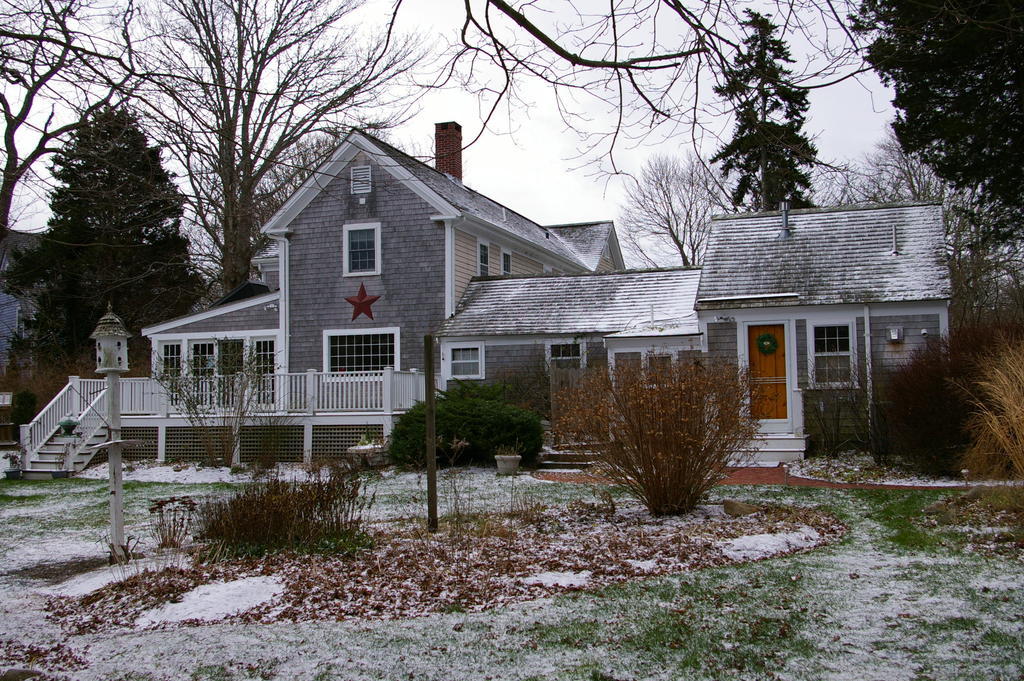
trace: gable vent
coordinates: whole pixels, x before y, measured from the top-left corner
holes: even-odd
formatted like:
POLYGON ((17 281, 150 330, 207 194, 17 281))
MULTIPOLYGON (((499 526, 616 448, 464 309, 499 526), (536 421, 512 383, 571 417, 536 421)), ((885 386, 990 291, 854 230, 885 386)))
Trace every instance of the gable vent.
POLYGON ((366 165, 364 166, 353 166, 351 169, 351 193, 358 194, 369 193, 372 189, 371 170, 371 166, 366 165))

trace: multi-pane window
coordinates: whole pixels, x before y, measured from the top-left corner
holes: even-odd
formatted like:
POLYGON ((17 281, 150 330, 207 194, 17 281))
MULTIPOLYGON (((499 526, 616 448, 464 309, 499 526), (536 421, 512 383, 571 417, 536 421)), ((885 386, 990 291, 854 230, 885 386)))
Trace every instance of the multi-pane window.
POLYGON ((161 366, 162 375, 169 377, 180 376, 182 367, 181 345, 177 343, 172 344, 167 344, 162 346, 161 366))
POLYGON ((256 373, 262 375, 274 373, 276 364, 275 341, 271 339, 269 340, 258 340, 253 343, 253 357, 256 373))
POLYGON ((257 401, 262 404, 273 404, 275 400, 275 380, 273 375, 276 367, 275 341, 271 339, 254 341, 252 347, 252 354, 255 373, 257 374, 256 391, 257 401))
POLYGON ((552 344, 550 347, 550 355, 551 365, 560 368, 580 368, 582 365, 582 358, 581 347, 579 343, 567 343, 565 344, 552 344))
POLYGON ((846 325, 814 327, 813 334, 813 382, 818 385, 830 385, 849 384, 852 378, 852 364, 850 327, 846 325))
POLYGON ((192 345, 191 372, 197 376, 210 376, 214 375, 216 367, 216 345, 212 342, 197 342, 192 345))
POLYGON ((451 348, 451 375, 454 377, 478 377, 482 374, 481 370, 480 353, 479 347, 468 347, 464 348, 451 348))
POLYGON ((506 253, 502 253, 502 275, 510 275, 512 272, 512 258, 511 253, 504 252, 506 253))
POLYGON ((489 247, 485 244, 479 244, 478 248, 479 252, 479 263, 478 274, 481 276, 489 276, 489 247))
POLYGON ((616 370, 636 370, 641 367, 642 359, 642 353, 638 352, 620 352, 614 354, 614 365, 616 370))
POLYGON ((217 357, 218 374, 224 376, 230 376, 242 372, 244 363, 244 342, 240 339, 228 339, 218 341, 218 359, 217 357))
POLYGON ((362 371, 376 371, 395 366, 395 334, 385 334, 365 334, 330 336, 328 352, 328 371, 333 372, 362 371))
POLYGON ((369 228, 355 228, 347 230, 347 264, 346 273, 375 273, 377 269, 377 255, 376 251, 377 229, 372 227, 369 228))
POLYGON ((671 369, 672 357, 666 354, 651 354, 647 356, 647 362, 649 371, 654 372, 659 372, 671 369))

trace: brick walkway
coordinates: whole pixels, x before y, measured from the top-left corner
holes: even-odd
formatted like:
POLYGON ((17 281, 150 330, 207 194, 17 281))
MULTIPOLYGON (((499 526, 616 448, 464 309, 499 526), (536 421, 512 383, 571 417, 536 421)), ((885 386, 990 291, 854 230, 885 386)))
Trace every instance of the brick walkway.
MULTIPOLYGON (((915 489, 928 490, 940 489, 953 491, 966 489, 966 487, 942 487, 928 486, 844 483, 837 483, 786 475, 786 469, 780 466, 771 468, 761 467, 747 467, 730 469, 730 474, 720 485, 785 485, 840 489, 915 489)), ((586 484, 607 484, 608 480, 596 475, 580 472, 537 471, 532 475, 539 479, 553 481, 586 484)))

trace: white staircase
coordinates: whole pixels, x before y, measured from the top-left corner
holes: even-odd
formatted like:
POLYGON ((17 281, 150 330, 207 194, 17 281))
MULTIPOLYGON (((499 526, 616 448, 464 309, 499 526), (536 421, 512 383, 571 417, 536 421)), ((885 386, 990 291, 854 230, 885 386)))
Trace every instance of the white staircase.
POLYGON ((23 475, 24 479, 48 479, 84 469, 97 451, 90 447, 105 441, 109 434, 104 410, 106 390, 83 394, 79 381, 71 381, 30 423, 21 427, 21 441, 24 448, 23 475), (72 435, 61 434, 60 421, 69 416, 79 422, 72 435))
POLYGON ((744 454, 750 455, 755 465, 773 464, 797 461, 803 460, 806 447, 806 436, 789 433, 761 433, 743 450, 744 454))

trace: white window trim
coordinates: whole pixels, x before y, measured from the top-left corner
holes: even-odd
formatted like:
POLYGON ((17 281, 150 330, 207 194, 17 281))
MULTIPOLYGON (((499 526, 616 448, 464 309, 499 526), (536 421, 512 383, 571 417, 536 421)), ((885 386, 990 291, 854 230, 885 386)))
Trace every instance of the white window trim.
POLYGON ((162 370, 163 346, 177 344, 182 346, 182 355, 183 372, 191 366, 192 344, 208 342, 214 343, 216 348, 219 342, 225 340, 242 340, 244 349, 246 353, 250 352, 255 341, 262 340, 273 340, 275 344, 275 373, 284 372, 282 339, 280 334, 275 330, 241 330, 229 332, 193 332, 178 334, 165 334, 155 335, 150 337, 156 348, 152 355, 151 368, 154 376, 162 370))
POLYGON ((500 268, 502 276, 507 276, 512 274, 513 258, 513 253, 505 249, 501 249, 501 259, 500 268), (506 272, 504 265, 506 256, 508 257, 509 267, 506 272))
POLYGON ((485 365, 485 343, 457 343, 447 346, 444 350, 444 375, 446 379, 463 380, 477 380, 484 379, 486 374, 485 365), (471 375, 454 375, 452 368, 452 359, 453 351, 460 349, 476 349, 478 352, 478 373, 471 375))
POLYGON ((366 222, 362 223, 346 223, 343 228, 342 258, 343 262, 343 276, 348 277, 373 276, 380 275, 382 270, 381 227, 381 222, 366 222), (349 233, 354 230, 365 230, 374 229, 375 266, 374 270, 350 271, 349 265, 350 261, 349 246, 349 233))
MULTIPOLYGON (((856 327, 856 320, 844 320, 807 322, 807 358, 808 384, 811 389, 849 389, 856 388, 858 384, 857 342, 856 327), (826 327, 838 327, 843 326, 848 328, 850 347, 849 353, 850 361, 850 380, 843 382, 820 382, 816 380, 815 360, 816 356, 814 344, 815 338, 815 329, 826 327)), ((847 353, 823 353, 822 356, 838 356, 847 353)))
POLYGON ((327 329, 322 332, 322 373, 329 373, 330 359, 330 350, 329 337, 334 336, 361 335, 393 334, 395 351, 394 355, 395 363, 393 369, 397 371, 401 369, 401 348, 400 327, 379 327, 375 328, 341 329, 327 329))
POLYGON ((354 165, 350 167, 350 189, 352 194, 366 194, 371 192, 373 186, 372 175, 372 166, 368 165, 354 165), (356 177, 357 171, 361 173, 365 172, 366 176, 365 179, 356 177), (357 188, 357 187, 365 186, 365 188, 357 188))
POLYGON ((552 345, 570 345, 574 344, 580 346, 580 369, 585 369, 587 366, 587 342, 580 340, 565 340, 561 341, 549 341, 545 343, 545 360, 548 366, 552 366, 552 345))

